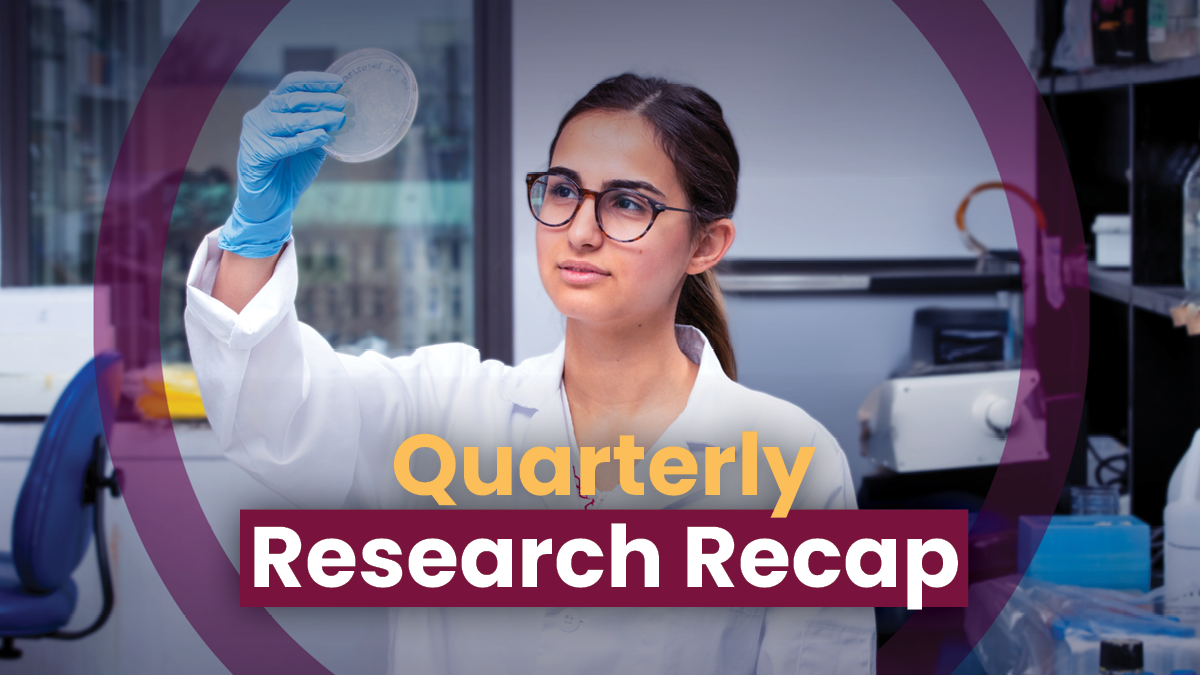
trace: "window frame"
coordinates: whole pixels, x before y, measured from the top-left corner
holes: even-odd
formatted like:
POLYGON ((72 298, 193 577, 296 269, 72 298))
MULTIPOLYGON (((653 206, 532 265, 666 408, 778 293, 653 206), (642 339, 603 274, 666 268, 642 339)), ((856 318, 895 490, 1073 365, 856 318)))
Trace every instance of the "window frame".
POLYGON ((14 151, 18 148, 29 148, 29 67, 28 0, 0 3, 0 287, 27 286, 30 280, 29 257, 31 253, 28 227, 29 217, 29 183, 28 166, 21 163, 28 155, 14 151))
POLYGON ((513 357, 513 262, 512 92, 512 0, 474 0, 474 62, 475 148, 473 172, 474 205, 474 240, 475 340, 482 359, 495 359, 511 364, 513 357))

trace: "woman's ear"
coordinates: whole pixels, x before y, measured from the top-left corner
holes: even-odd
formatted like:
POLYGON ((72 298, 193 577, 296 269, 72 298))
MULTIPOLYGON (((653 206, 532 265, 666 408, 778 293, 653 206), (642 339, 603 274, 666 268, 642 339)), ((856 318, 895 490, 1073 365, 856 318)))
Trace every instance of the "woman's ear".
POLYGON ((726 218, 711 222, 696 247, 688 266, 686 273, 690 275, 698 274, 715 266, 725 255, 734 240, 736 233, 736 227, 730 219, 726 218))

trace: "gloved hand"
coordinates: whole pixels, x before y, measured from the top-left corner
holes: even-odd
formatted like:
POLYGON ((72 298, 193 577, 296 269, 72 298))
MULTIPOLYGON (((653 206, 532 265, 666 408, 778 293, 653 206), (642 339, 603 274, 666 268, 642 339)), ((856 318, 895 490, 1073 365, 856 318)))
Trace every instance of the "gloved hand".
POLYGON ((348 100, 335 92, 342 86, 342 79, 334 74, 319 72, 298 72, 287 75, 276 89, 244 117, 237 164, 238 188, 232 214, 219 233, 219 247, 245 257, 260 258, 276 254, 291 236, 292 213, 298 199, 314 180, 326 156, 323 146, 329 141, 330 134, 343 126, 347 117, 341 112, 348 100))

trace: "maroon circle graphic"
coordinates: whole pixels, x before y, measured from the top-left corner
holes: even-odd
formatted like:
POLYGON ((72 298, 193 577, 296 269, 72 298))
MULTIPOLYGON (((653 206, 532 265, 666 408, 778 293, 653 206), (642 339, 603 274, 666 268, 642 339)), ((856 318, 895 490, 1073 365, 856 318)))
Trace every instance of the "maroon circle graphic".
MULTIPOLYGON (((241 59, 288 0, 201 0, 168 46, 138 102, 117 157, 99 231, 95 283, 110 289, 117 344, 96 343, 97 352, 117 348, 128 367, 160 368, 158 311, 163 259, 171 213, 186 164, 214 102, 241 59)), ((231 672, 329 673, 262 609, 239 607, 237 574, 210 527, 189 480, 171 426, 143 424, 107 429, 113 461, 122 471, 124 492, 134 523, 160 577, 195 630, 231 672)), ((1048 217, 1048 236, 1062 240, 1060 271, 1085 267, 1081 222, 1068 169, 1056 136, 1036 133, 1052 127, 1035 85, 1019 54, 983 1, 894 0, 946 64, 971 107, 988 142, 1002 180, 1037 194, 1048 217)), ((1019 463, 1019 439, 1010 439, 984 507, 986 513, 1012 521, 1017 515, 1051 513, 1058 498, 1075 443, 1086 376, 1088 303, 1086 275, 1062 274, 1061 297, 1051 304, 1043 291, 1048 280, 1033 215, 1010 194, 1025 283, 1024 369, 1038 377, 1021 379, 1019 397, 1030 396, 1044 406, 1049 462, 1019 463)), ((878 653, 879 673, 950 672, 962 658, 938 661, 942 646, 952 640, 967 644, 961 610, 927 609, 916 615, 878 653)), ((995 612, 972 619, 990 626, 995 612)))

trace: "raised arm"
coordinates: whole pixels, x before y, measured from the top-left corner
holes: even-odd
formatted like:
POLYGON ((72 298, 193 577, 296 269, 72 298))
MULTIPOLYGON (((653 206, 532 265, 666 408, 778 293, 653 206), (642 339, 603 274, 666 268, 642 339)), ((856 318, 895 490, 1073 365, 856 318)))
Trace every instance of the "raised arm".
POLYGON ((301 194, 311 185, 326 157, 324 146, 332 133, 344 126, 346 98, 336 93, 342 85, 340 77, 329 73, 301 72, 290 74, 256 107, 244 116, 237 163, 238 189, 232 215, 220 232, 219 247, 231 255, 224 256, 211 295, 239 314, 271 277, 281 250, 291 236, 292 213, 301 194))
MULTIPOLYGON (((290 74, 276 91, 245 117, 239 159, 239 192, 233 213, 223 227, 207 236, 197 252, 188 275, 185 322, 191 354, 209 421, 226 457, 298 506, 309 508, 412 508, 433 500, 403 491, 392 470, 396 448, 418 428, 425 433, 445 433, 452 419, 479 419, 481 411, 506 422, 509 410, 492 395, 506 370, 500 363, 480 364, 478 351, 463 344, 426 347, 409 356, 392 360, 371 351, 359 357, 337 353, 317 331, 299 321, 294 304, 299 277, 295 246, 289 246, 291 212, 300 193, 311 183, 324 157, 325 122, 331 129, 341 124, 342 113, 314 108, 337 104, 335 93, 305 89, 334 88, 326 73, 290 74)), ((412 462, 415 471, 435 456, 412 462)))
MULTIPOLYGON (((191 353, 210 422, 227 457, 264 483, 298 505, 336 507, 348 501, 369 507, 375 492, 355 477, 360 447, 375 445, 388 420, 376 414, 366 429, 360 400, 388 397, 359 394, 361 389, 373 383, 359 381, 320 335, 297 320, 294 301, 298 279, 294 251, 285 248, 291 237, 292 213, 299 198, 315 178, 326 156, 323 147, 332 131, 343 126, 345 98, 336 93, 342 80, 327 73, 293 73, 243 118, 238 157, 238 191, 232 214, 222 228, 205 239, 189 272, 185 321, 191 353)), ((403 414, 404 388, 375 377, 374 384, 390 390, 396 414, 403 414)))
MULTIPOLYGON (((294 303, 299 275, 294 246, 285 247, 266 282, 238 314, 212 295, 213 282, 233 257, 219 248, 217 231, 206 237, 196 255, 188 276, 185 321, 191 354, 209 421, 225 456, 292 503, 305 508, 415 508, 433 501, 402 491, 393 473, 395 448, 416 432, 446 435, 452 420, 508 420, 510 412, 492 396, 506 370, 496 362, 481 365, 477 350, 460 344, 425 347, 410 356, 390 359, 372 351, 357 357, 336 352, 318 332, 298 320, 294 303)), ((413 462, 414 471, 437 471, 433 453, 413 462)))
POLYGON ((226 250, 222 255, 212 290, 212 297, 225 305, 236 313, 240 313, 266 284, 272 276, 282 251, 263 258, 247 258, 226 250))

